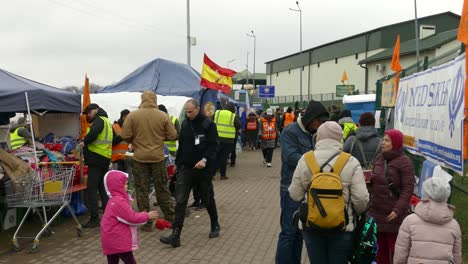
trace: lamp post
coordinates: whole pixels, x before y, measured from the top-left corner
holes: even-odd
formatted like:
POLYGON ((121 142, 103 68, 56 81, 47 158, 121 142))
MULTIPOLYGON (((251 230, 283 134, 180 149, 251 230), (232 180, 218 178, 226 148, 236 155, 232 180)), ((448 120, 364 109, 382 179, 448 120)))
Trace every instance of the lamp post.
POLYGON ((227 67, 229 70, 229 64, 232 62, 236 61, 236 59, 232 59, 232 60, 227 61, 227 67))
POLYGON ((255 89, 256 88, 255 83, 255 78, 256 80, 255 73, 255 65, 256 49, 256 35, 255 35, 253 30, 251 30, 251 34, 247 33, 246 35, 249 37, 252 37, 254 40, 254 46, 253 63, 253 89, 255 89))
POLYGON ((187 65, 191 66, 191 45, 190 28, 190 0, 187 0, 187 65))
MULTIPOLYGON (((299 12, 300 22, 300 55, 302 55, 302 11, 299 5, 299 3, 300 2, 296 1, 297 9, 289 8, 290 10, 295 12, 299 12)), ((299 69, 300 77, 300 96, 301 106, 303 103, 303 98, 302 79, 302 66, 301 64, 299 69)))

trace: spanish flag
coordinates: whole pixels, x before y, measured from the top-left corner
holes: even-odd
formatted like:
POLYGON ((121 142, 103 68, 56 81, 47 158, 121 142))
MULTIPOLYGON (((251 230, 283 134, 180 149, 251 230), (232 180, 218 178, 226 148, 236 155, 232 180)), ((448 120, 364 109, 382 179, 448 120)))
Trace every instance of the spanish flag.
POLYGON ((201 82, 201 86, 211 89, 219 90, 228 95, 233 85, 232 81, 232 77, 238 72, 225 68, 221 67, 208 58, 209 57, 204 53, 204 62, 202 70, 201 82))

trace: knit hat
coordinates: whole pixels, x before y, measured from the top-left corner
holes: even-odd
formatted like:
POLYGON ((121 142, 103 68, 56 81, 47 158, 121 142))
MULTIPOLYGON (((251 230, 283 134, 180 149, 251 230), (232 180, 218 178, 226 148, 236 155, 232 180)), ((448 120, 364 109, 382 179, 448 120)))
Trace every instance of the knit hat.
POLYGON ((447 202, 451 192, 451 189, 449 183, 445 179, 438 177, 432 177, 424 182, 422 188, 422 197, 423 199, 427 199, 429 198, 434 201, 439 202, 447 202))
POLYGON ((161 104, 159 106, 158 104, 158 109, 161 111, 165 112, 167 115, 168 112, 166 107, 164 106, 166 105, 161 104))
POLYGON ((376 122, 375 118, 373 114, 369 112, 364 112, 360 117, 359 122, 360 126, 375 126, 375 122, 376 122))
POLYGON ((121 120, 124 116, 126 116, 131 112, 127 109, 125 109, 120 112, 120 116, 121 120))
POLYGON ((308 105, 303 116, 302 115, 301 120, 305 128, 306 127, 307 128, 311 122, 315 119, 318 119, 324 122, 329 120, 329 114, 326 108, 319 102, 312 100, 311 100, 308 105))
POLYGON ((403 145, 403 136, 402 132, 396 129, 392 129, 385 131, 385 133, 384 134, 389 136, 391 140, 393 148, 393 150, 399 150, 403 145))
POLYGON ((83 113, 86 114, 90 112, 92 110, 100 108, 98 107, 100 106, 94 103, 92 103, 88 105, 85 109, 83 113))
POLYGON ((352 117, 352 114, 350 110, 346 109, 344 110, 342 110, 339 115, 339 119, 346 117, 352 117))
POLYGON ((333 121, 328 121, 322 124, 321 124, 317 131, 317 141, 323 140, 326 139, 330 139, 341 142, 341 140, 343 137, 343 133, 342 129, 340 125, 333 121))

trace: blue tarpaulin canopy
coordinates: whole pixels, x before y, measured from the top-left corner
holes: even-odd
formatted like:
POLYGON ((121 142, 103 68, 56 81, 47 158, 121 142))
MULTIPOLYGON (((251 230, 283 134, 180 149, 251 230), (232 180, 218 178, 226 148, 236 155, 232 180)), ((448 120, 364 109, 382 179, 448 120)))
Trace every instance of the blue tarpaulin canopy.
POLYGON ((4 70, 0 69, 0 112, 23 112, 27 111, 25 92, 28 94, 29 104, 31 110, 44 110, 62 112, 68 112, 77 113, 81 112, 81 95, 47 85, 27 79, 4 70))
POLYGON ((185 64, 184 64, 162 59, 156 59, 140 67, 128 75, 123 79, 117 83, 103 88, 96 91, 99 93, 132 92, 142 92, 146 90, 151 90, 158 94, 168 96, 184 96, 199 99, 200 83, 201 77, 199 73, 191 67, 185 64))

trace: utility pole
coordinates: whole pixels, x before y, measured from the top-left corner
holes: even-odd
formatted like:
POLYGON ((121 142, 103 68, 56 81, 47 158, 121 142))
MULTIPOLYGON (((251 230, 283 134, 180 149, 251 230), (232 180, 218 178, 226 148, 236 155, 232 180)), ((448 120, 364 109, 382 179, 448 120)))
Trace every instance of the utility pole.
POLYGON ((247 33, 247 36, 254 38, 254 52, 253 57, 254 55, 253 64, 253 89, 257 88, 255 86, 256 75, 255 77, 255 66, 256 44, 256 35, 255 35, 253 30, 251 30, 251 34, 247 33))
MULTIPOLYGON (((300 2, 296 1, 297 9, 289 8, 292 11, 299 12, 300 24, 300 57, 303 57, 301 56, 302 54, 302 11, 299 5, 299 3, 300 2)), ((303 93, 302 82, 303 84, 302 78, 303 80, 302 73, 302 66, 301 64, 299 69, 300 79, 300 103, 302 106, 303 102, 303 93)))

